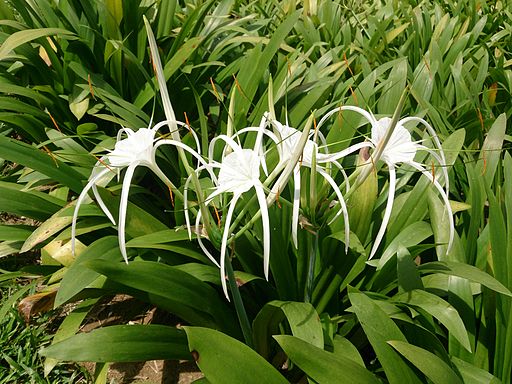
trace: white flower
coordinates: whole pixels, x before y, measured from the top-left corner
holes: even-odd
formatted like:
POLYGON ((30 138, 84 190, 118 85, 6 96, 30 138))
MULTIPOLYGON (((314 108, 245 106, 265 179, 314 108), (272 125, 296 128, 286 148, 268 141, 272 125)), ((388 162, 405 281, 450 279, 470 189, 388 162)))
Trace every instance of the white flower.
MULTIPOLYGON (((313 156, 316 160, 316 166, 315 171, 324 177, 333 189, 340 204, 340 208, 331 221, 332 223, 342 212, 344 217, 345 227, 345 240, 346 250, 348 250, 350 229, 346 204, 339 187, 323 165, 330 163, 334 164, 342 173, 346 181, 348 189, 348 177, 343 169, 337 159, 350 153, 357 150, 356 148, 343 154, 339 157, 326 153, 319 152, 319 146, 314 140, 308 139, 304 146, 300 162, 296 164, 293 172, 294 188, 292 214, 292 240, 295 247, 297 247, 297 234, 299 218, 301 184, 300 167, 305 166, 311 168, 313 167, 313 156)), ((287 124, 284 125, 275 120, 271 121, 281 139, 278 146, 281 162, 285 163, 289 161, 299 144, 301 132, 287 124)), ((326 149, 325 139, 319 130, 320 124, 317 127, 317 134, 326 149)), ((310 132, 310 137, 316 132, 310 132)))
MULTIPOLYGON (((220 259, 221 283, 225 296, 229 301, 226 282, 225 262, 230 228, 237 203, 244 193, 254 188, 260 209, 263 232, 263 264, 265 276, 268 280, 270 249, 270 225, 266 198, 263 184, 260 180, 260 168, 263 168, 264 158, 259 152, 261 138, 257 139, 254 149, 244 149, 232 138, 237 136, 230 137, 222 134, 213 139, 209 147, 210 161, 207 165, 197 168, 196 173, 206 169, 210 174, 214 186, 213 190, 206 198, 204 204, 208 205, 216 198, 226 193, 232 194, 224 221, 224 227, 221 240, 220 259), (214 147, 219 140, 225 141, 226 146, 223 151, 222 159, 219 163, 213 159, 214 147), (218 176, 214 174, 213 169, 218 169, 218 176), (228 153, 226 149, 232 150, 228 153)), ((212 261, 216 263, 215 259, 206 248, 202 242, 200 234, 201 213, 199 210, 196 219, 196 230, 199 244, 204 252, 212 261)), ((190 227, 187 207, 185 207, 185 215, 190 234, 190 227)), ((190 176, 185 185, 185 197, 187 192, 190 179, 190 176)), ((246 128, 243 132, 259 129, 257 128, 246 128)))
MULTIPOLYGON (((369 142, 357 144, 347 149, 343 153, 364 144, 373 148, 372 160, 375 165, 381 158, 389 168, 389 192, 382 222, 371 250, 369 258, 374 256, 381 242, 390 218, 393 205, 396 186, 396 167, 400 164, 406 164, 421 172, 434 186, 438 191, 445 204, 450 225, 450 231, 447 252, 451 249, 454 235, 454 226, 452 210, 448 199, 449 187, 449 181, 447 171, 444 165, 446 161, 442 147, 436 132, 425 120, 415 117, 407 117, 398 121, 387 142, 385 140, 391 127, 392 119, 385 117, 378 120, 370 113, 360 108, 351 106, 343 106, 332 110, 324 116, 323 120, 338 112, 349 110, 359 113, 371 124, 371 137, 369 142), (413 160, 418 150, 427 151, 441 166, 445 187, 444 191, 437 179, 421 164, 413 160), (409 122, 420 123, 425 127, 430 135, 439 154, 432 150, 412 140, 411 133, 403 126, 409 122)), ((339 158, 342 153, 334 154, 334 158, 339 158)))
MULTIPOLYGON (((116 221, 98 194, 96 187, 103 179, 107 178, 106 182, 110 181, 114 173, 118 175, 122 169, 126 168, 121 193, 118 222, 118 236, 120 249, 125 262, 128 262, 125 240, 126 215, 130 185, 136 168, 140 166, 145 166, 155 173, 168 187, 176 191, 176 187, 159 168, 156 161, 156 151, 160 145, 169 144, 185 149, 200 161, 204 162, 198 154, 187 146, 178 141, 155 138, 156 133, 163 125, 168 125, 169 121, 163 121, 150 128, 139 128, 136 132, 128 128, 122 128, 118 134, 118 139, 113 150, 108 154, 101 158, 94 168, 87 184, 77 199, 72 222, 72 250, 74 250, 76 231, 76 224, 80 207, 87 195, 90 189, 92 189, 96 199, 101 208, 115 226, 116 221), (126 138, 120 139, 124 133, 126 138), (107 177, 111 173, 110 179, 107 177)), ((186 126, 180 122, 174 122, 175 125, 186 126)), ((193 134, 197 144, 198 140, 194 133, 190 130, 193 134)))

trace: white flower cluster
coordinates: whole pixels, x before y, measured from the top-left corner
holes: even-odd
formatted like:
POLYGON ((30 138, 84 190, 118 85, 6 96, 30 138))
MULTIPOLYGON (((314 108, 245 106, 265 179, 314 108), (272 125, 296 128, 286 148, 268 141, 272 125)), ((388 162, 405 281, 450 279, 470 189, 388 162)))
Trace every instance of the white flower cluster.
MULTIPOLYGON (((128 262, 125 244, 125 224, 129 189, 136 166, 146 166, 169 186, 175 188, 156 163, 156 152, 161 145, 171 145, 186 151, 198 161, 197 166, 188 177, 184 186, 184 202, 186 223, 189 234, 196 233, 201 247, 210 260, 220 268, 222 286, 226 296, 225 260, 229 239, 232 234, 232 223, 238 201, 246 194, 254 193, 259 206, 263 231, 263 260, 265 276, 268 280, 270 249, 270 224, 268 206, 275 201, 276 191, 283 191, 291 181, 293 194, 291 230, 293 243, 296 248, 301 196, 301 168, 306 167, 322 176, 334 191, 339 207, 330 222, 343 214, 345 233, 345 243, 348 250, 350 230, 347 207, 343 194, 334 176, 335 172, 341 173, 348 192, 351 186, 341 163, 343 158, 366 147, 371 149, 370 156, 374 166, 381 160, 387 165, 389 176, 389 193, 381 225, 370 251, 370 258, 374 256, 381 242, 391 215, 396 185, 396 168, 402 164, 406 164, 419 171, 430 180, 443 199, 451 225, 448 249, 450 249, 453 238, 453 219, 448 197, 448 176, 444 167, 442 173, 446 188, 445 190, 424 166, 414 160, 417 150, 427 150, 441 166, 446 162, 438 137, 430 125, 422 119, 411 117, 401 119, 393 128, 390 118, 385 117, 378 120, 369 112, 353 106, 344 106, 332 110, 321 119, 315 130, 303 132, 271 118, 269 114, 264 115, 259 126, 242 129, 232 136, 220 135, 211 140, 207 157, 203 157, 199 151, 200 147, 196 136, 197 151, 178 140, 155 137, 159 128, 170 124, 166 120, 150 128, 141 128, 136 131, 125 128, 121 130, 115 148, 97 163, 85 188, 78 198, 72 224, 72 240, 74 245, 76 222, 80 205, 91 188, 99 205, 114 224, 115 220, 96 190, 96 184, 112 171, 118 174, 122 168, 126 168, 122 189, 118 220, 119 242, 123 258, 128 262), (203 244, 200 229, 203 219, 201 209, 196 213, 194 229, 190 221, 188 194, 191 178, 200 176, 203 172, 207 173, 213 187, 204 197, 197 196, 206 207, 221 198, 227 210, 223 223, 219 260, 213 256, 203 244), (361 114, 371 126, 371 137, 340 152, 329 153, 323 136, 319 130, 329 117, 344 110, 350 110, 361 114), (415 141, 404 125, 409 122, 420 123, 425 126, 435 145, 437 153, 415 141), (241 143, 242 135, 255 133, 254 145, 245 149, 241 143), (278 155, 269 173, 267 156, 273 149, 278 155), (224 144, 219 159, 215 157, 217 143, 224 144)), ((185 124, 174 121, 179 126, 185 124)))

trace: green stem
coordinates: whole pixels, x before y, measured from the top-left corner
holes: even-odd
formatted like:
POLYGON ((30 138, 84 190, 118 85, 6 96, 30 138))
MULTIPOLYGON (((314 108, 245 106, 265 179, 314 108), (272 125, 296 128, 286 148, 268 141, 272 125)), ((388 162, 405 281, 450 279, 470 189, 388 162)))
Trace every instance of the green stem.
POLYGON ((306 284, 304 297, 304 301, 307 303, 311 302, 312 295, 313 291, 313 284, 315 273, 314 275, 315 270, 316 258, 318 250, 318 237, 319 237, 316 231, 312 236, 313 238, 308 251, 308 266, 306 284))
POLYGON ((236 280, 231 261, 230 257, 226 257, 226 268, 228 279, 228 285, 229 285, 236 311, 240 326, 246 343, 249 347, 253 348, 252 330, 251 325, 248 318, 236 280))
POLYGON ((331 299, 337 292, 339 289, 341 282, 342 284, 342 279, 340 275, 336 274, 326 290, 324 294, 320 299, 318 304, 316 307, 317 313, 322 313, 331 299))

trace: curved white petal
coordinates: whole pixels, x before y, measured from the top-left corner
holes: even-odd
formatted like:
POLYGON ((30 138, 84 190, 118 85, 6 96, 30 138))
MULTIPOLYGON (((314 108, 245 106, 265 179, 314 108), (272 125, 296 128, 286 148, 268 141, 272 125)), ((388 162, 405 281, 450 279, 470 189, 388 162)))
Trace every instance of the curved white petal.
POLYGON ((121 196, 120 201, 118 227, 118 234, 119 246, 124 260, 128 265, 128 260, 127 255, 125 237, 125 229, 127 208, 129 191, 130 186, 133 175, 136 168, 139 164, 137 163, 133 163, 127 168, 123 182, 121 196))
POLYGON ((345 110, 357 112, 367 119, 368 122, 373 125, 376 123, 374 116, 367 111, 361 108, 354 106, 346 105, 344 106, 338 107, 333 109, 325 114, 320 120, 317 125, 317 129, 319 129, 324 123, 324 122, 334 114, 338 112, 341 112, 345 110))
POLYGON ((370 142, 366 141, 364 142, 355 144, 341 151, 335 153, 329 154, 319 154, 317 158, 317 162, 320 163, 332 162, 347 156, 348 155, 363 148, 368 147, 372 148, 375 146, 370 142))
POLYGON ((300 168, 298 164, 293 172, 294 188, 293 202, 292 211, 292 218, 291 222, 292 228, 292 242, 296 249, 298 248, 298 225, 299 217, 300 199, 301 181, 300 172, 300 168))
POLYGON ((419 145, 418 148, 419 149, 427 151, 431 156, 435 158, 439 165, 445 182, 445 190, 446 194, 449 194, 449 184, 448 173, 446 165, 443 161, 441 157, 438 155, 432 150, 422 145, 419 145))
POLYGON ((204 244, 202 240, 200 225, 201 213, 199 209, 196 219, 195 227, 198 243, 200 247, 203 252, 216 266, 220 268, 220 266, 213 256, 208 250, 204 244))
POLYGON ((226 218, 224 225, 224 229, 222 237, 221 249, 220 260, 221 282, 223 291, 228 301, 230 301, 229 296, 227 290, 226 277, 225 266, 225 262, 227 247, 227 242, 229 234, 229 229, 236 204, 240 196, 240 195, 235 193, 230 203, 226 218))
POLYGON ((109 171, 108 167, 90 179, 82 191, 77 199, 74 211, 72 220, 71 235, 71 245, 72 253, 74 256, 75 252, 76 225, 79 211, 80 207, 88 192, 95 184, 95 183, 109 171))
POLYGON ((385 232, 391 215, 394 199, 396 184, 396 174, 395 169, 393 164, 388 164, 389 172, 389 189, 386 207, 381 225, 372 247, 369 258, 370 259, 374 256, 381 242, 385 232))
POLYGON ((350 228, 348 212, 346 204, 342 194, 339 188, 334 180, 329 174, 319 167, 318 166, 317 172, 321 174, 328 182, 331 186, 335 192, 339 201, 341 208, 336 214, 330 221, 329 224, 333 222, 340 214, 341 212, 343 213, 345 229, 345 252, 348 252, 350 235, 350 228))
POLYGON ((419 164, 415 162, 409 163, 409 164, 418 170, 433 183, 436 188, 441 196, 446 207, 450 227, 449 240, 446 252, 448 253, 451 249, 453 241, 454 235, 454 225, 453 214, 449 200, 447 195, 442 187, 437 180, 435 180, 429 172, 419 164))
POLYGON ((262 224, 263 228, 263 254, 264 274, 267 281, 268 281, 269 269, 270 245, 270 223, 267 204, 266 201, 266 197, 262 187, 259 184, 254 186, 258 200, 260 208, 262 224))

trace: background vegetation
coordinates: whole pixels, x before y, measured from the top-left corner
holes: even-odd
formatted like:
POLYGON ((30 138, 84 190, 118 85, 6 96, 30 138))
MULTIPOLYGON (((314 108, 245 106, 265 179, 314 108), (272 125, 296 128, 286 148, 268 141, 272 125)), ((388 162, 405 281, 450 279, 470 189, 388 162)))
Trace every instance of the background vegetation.
MULTIPOLYGON (((476 0, 450 1, 223 1, 46 0, 8 0, 0 3, 0 211, 36 220, 30 224, 0 225, 0 257, 11 260, 14 254, 32 251, 33 264, 27 267, 3 266, 1 281, 29 281, 41 293, 55 296, 55 309, 73 301, 79 303, 59 327, 52 347, 43 350, 46 374, 61 360, 110 362, 155 359, 196 359, 208 382, 298 382, 306 375, 311 382, 470 383, 510 382, 512 362, 512 159, 510 155, 512 100, 512 13, 507 2, 476 0), (265 282, 261 265, 261 230, 256 224, 238 237, 231 256, 241 300, 225 301, 218 272, 184 230, 183 206, 154 175, 142 168, 135 173, 128 209, 127 233, 130 265, 122 264, 115 228, 92 200, 80 209, 78 257, 72 255, 69 242, 74 204, 98 158, 114 147, 120 127, 136 129, 166 119, 150 59, 144 16, 149 20, 156 38, 172 103, 178 120, 187 121, 200 138, 204 154, 210 139, 234 127, 257 126, 264 112, 273 107, 278 120, 302 129, 313 112, 317 119, 335 106, 355 105, 381 116, 392 116, 406 87, 409 91, 401 114, 423 117, 432 124, 443 142, 450 181, 450 198, 455 215, 456 236, 453 249, 446 255, 447 226, 440 201, 426 179, 404 169, 386 236, 375 261, 366 262, 384 210, 387 187, 386 171, 350 197, 352 235, 350 251, 345 255, 341 227, 325 225, 323 204, 327 191, 304 207, 302 212, 310 231, 301 230, 298 251, 290 243, 288 206, 270 206, 270 215, 279 225, 272 232, 271 279, 265 282), (75 334, 98 299, 123 292, 176 315, 187 325, 184 329, 161 325, 104 327, 88 334, 75 334)), ((341 150, 369 133, 369 127, 351 113, 333 119, 323 129, 331 151, 341 150)), ((16 349, 31 332, 44 334, 44 326, 25 328, 14 324, 18 316, 9 306, 31 291, 24 287, 4 302, 1 341, 16 329, 16 349)), ((174 184, 182 188, 187 174, 175 150, 166 148, 157 161, 174 184)), ((22 356, 3 353, 2 369, 15 366, 21 377, 35 367, 35 352, 22 356)), ((99 190, 105 202, 116 217, 122 188, 115 180, 99 190)), ((249 204, 240 226, 248 222, 257 209, 249 204)), ((342 164, 352 170, 357 161, 354 155, 342 164)), ((37 344, 42 346, 47 336, 36 336, 37 344)), ((182 141, 192 143, 191 134, 184 134, 182 141)), ((285 190, 281 198, 290 200, 291 191, 285 190)))

